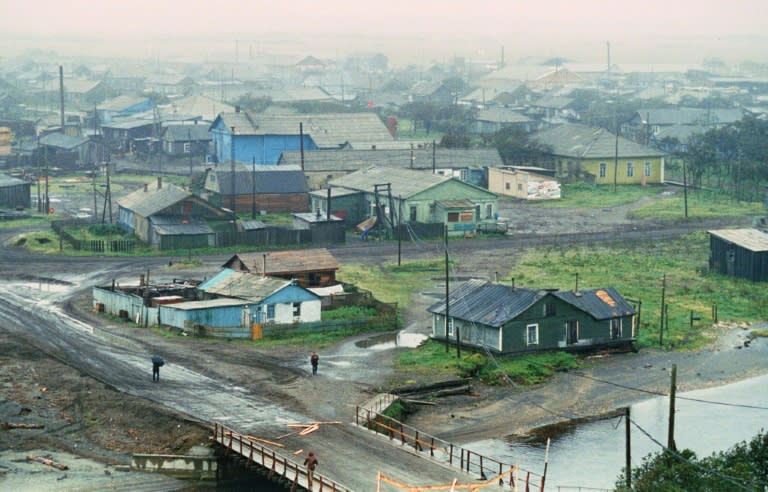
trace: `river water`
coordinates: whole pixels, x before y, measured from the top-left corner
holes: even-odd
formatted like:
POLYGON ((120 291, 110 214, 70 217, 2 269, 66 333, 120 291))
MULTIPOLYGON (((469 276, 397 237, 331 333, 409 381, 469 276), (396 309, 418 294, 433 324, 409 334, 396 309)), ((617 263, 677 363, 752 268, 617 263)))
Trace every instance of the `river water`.
MULTIPOLYGON (((768 375, 719 387, 682 393, 676 398, 675 441, 678 450, 691 449, 700 457, 728 449, 738 442, 751 440, 762 428, 768 430, 768 375), (693 399, 724 404, 707 403, 693 399)), ((625 461, 625 423, 621 417, 569 427, 561 434, 551 438, 545 491, 569 491, 595 489, 613 490, 625 461)), ((637 426, 631 425, 631 456, 633 468, 640 465, 644 456, 662 448, 636 426, 641 428, 661 444, 667 445, 669 397, 656 397, 633 405, 630 411, 630 418, 637 426)), ((509 440, 494 439, 468 443, 464 447, 504 462, 518 464, 522 469, 541 475, 544 471, 546 442, 519 443, 509 440)))

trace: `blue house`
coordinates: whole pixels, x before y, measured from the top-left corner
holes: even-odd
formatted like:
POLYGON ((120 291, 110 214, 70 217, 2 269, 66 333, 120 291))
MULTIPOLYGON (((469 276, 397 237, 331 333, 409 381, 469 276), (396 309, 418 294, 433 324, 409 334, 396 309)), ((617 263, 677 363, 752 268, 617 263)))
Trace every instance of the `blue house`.
POLYGON ((277 164, 281 155, 285 151, 333 149, 348 148, 371 148, 382 142, 390 142, 394 140, 384 124, 375 113, 328 114, 253 115, 246 112, 237 111, 233 113, 220 113, 211 125, 210 130, 214 146, 214 158, 217 163, 226 163, 237 162, 247 164, 277 164))

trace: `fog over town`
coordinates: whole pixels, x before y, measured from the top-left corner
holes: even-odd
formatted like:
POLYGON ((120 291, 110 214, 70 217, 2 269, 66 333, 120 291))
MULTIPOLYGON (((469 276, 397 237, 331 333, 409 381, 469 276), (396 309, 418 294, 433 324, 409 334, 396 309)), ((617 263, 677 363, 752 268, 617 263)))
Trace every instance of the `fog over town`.
POLYGON ((158 471, 182 472, 226 486, 256 480, 300 490, 379 491, 383 482, 403 490, 478 490, 479 480, 494 490, 615 490, 656 491, 656 466, 690 490, 718 490, 723 473, 746 490, 765 490, 768 320, 768 0, 387 0, 218 0, 0 0, 0 490, 73 490, 86 483, 94 490, 193 490, 158 471), (743 457, 741 448, 708 461, 703 455, 756 435, 764 452, 743 457), (657 449, 677 453, 674 415, 681 452, 692 450, 679 469, 662 455, 650 466, 643 456, 657 449), (707 389, 707 400, 674 395, 707 389), (632 478, 649 477, 648 488, 632 488, 632 478))

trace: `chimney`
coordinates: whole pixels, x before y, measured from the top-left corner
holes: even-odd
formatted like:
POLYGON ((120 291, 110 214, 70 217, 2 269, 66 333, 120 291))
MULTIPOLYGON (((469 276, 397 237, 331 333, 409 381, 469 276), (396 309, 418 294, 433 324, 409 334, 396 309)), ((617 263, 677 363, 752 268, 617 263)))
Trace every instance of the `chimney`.
POLYGON ((262 277, 266 277, 266 261, 267 255, 268 254, 264 253, 262 255, 262 277))
POLYGON ((144 274, 140 274, 139 285, 139 287, 143 287, 145 282, 145 278, 144 274))
POLYGON ((162 188, 162 178, 163 177, 159 176, 157 178, 157 188, 160 189, 162 188))
POLYGON ((241 111, 241 109, 239 105, 236 105, 235 107, 235 111, 236 113, 240 113, 241 111))
POLYGON ((144 191, 145 193, 148 192, 148 185, 146 182, 144 185, 144 191))

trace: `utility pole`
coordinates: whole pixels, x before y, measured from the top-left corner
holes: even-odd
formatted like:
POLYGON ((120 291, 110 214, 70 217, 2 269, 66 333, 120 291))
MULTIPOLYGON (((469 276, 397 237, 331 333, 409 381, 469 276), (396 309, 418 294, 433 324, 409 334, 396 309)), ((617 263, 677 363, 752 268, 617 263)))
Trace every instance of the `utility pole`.
POLYGON ((684 195, 684 216, 687 220, 688 216, 688 208, 687 185, 687 177, 686 162, 684 157, 683 162, 683 173, 684 195))
POLYGON ((63 135, 65 132, 65 121, 64 98, 64 93, 63 70, 63 66, 60 65, 59 70, 60 106, 61 131, 63 135))
POLYGON ((397 265, 401 267, 401 246, 402 224, 402 197, 400 194, 398 197, 399 208, 398 215, 398 227, 397 231, 398 249, 398 258, 397 265))
POLYGON ((40 137, 38 133, 37 140, 37 147, 36 151, 37 157, 37 202, 37 211, 42 213, 41 191, 40 187, 41 169, 41 162, 40 141, 40 137))
POLYGON ((663 336, 665 317, 665 296, 666 278, 666 274, 663 274, 662 281, 661 301, 660 324, 659 344, 660 348, 663 346, 663 336))
POLYGON ((670 391, 669 414, 668 437, 667 448, 676 452, 676 446, 674 438, 675 410, 676 388, 676 378, 677 368, 676 364, 673 363, 671 373, 670 391))
POLYGON ((192 145, 191 132, 191 131, 188 127, 188 135, 189 157, 189 168, 190 182, 190 186, 191 188, 193 169, 192 145))
POLYGON ((235 213, 235 144, 234 140, 235 132, 235 128, 233 125, 231 128, 231 150, 230 155, 231 166, 231 170, 230 199, 230 208, 233 213, 235 213))
POLYGON ((252 219, 256 219, 256 169, 255 156, 253 156, 252 161, 252 219))
POLYGON ((614 107, 615 131, 616 131, 615 138, 615 147, 614 170, 614 180, 613 191, 616 192, 617 188, 618 163, 618 158, 619 136, 619 130, 617 118, 615 113, 616 109, 614 107))
POLYGON ((632 490, 631 479, 632 472, 631 463, 631 447, 630 416, 630 407, 625 407, 625 452, 626 484, 627 490, 632 490))
POLYGON ((448 225, 444 225, 444 238, 445 260, 445 294, 446 298, 445 305, 445 350, 447 354, 449 350, 449 265, 448 242, 448 225))

